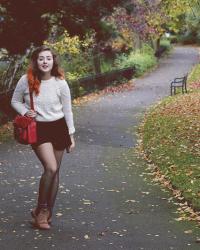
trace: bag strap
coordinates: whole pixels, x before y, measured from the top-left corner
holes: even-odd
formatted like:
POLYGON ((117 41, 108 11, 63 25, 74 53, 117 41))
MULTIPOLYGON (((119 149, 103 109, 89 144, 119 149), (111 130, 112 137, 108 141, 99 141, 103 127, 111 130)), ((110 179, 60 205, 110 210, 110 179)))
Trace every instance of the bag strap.
POLYGON ((35 111, 34 106, 33 97, 33 93, 30 89, 29 87, 30 100, 31 109, 35 111))

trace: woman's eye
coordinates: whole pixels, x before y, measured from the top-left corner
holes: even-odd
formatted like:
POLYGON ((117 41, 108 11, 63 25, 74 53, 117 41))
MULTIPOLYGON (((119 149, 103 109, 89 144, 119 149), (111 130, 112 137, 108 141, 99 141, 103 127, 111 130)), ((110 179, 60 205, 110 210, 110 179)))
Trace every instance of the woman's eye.
POLYGON ((44 61, 44 60, 48 61, 52 61, 54 59, 50 57, 45 58, 41 57, 42 58, 38 58, 38 61, 44 61))

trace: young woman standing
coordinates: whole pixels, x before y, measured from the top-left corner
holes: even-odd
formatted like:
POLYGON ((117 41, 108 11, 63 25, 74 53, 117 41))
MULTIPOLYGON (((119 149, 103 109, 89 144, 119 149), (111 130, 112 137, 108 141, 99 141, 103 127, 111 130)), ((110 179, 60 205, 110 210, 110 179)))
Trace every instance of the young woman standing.
POLYGON ((73 135, 75 131, 72 112, 70 91, 67 83, 64 79, 64 75, 58 65, 57 57, 51 49, 45 46, 41 46, 32 53, 31 62, 26 75, 23 75, 17 84, 11 102, 14 109, 20 114, 35 118, 37 122, 37 131, 38 139, 37 143, 31 145, 36 155, 42 164, 44 171, 40 179, 38 201, 36 208, 32 210, 33 224, 40 229, 50 229, 51 217, 59 185, 59 170, 64 151, 70 152, 75 146, 74 136, 73 135), (34 110, 31 110, 30 105, 30 98, 29 91, 33 92, 34 110))

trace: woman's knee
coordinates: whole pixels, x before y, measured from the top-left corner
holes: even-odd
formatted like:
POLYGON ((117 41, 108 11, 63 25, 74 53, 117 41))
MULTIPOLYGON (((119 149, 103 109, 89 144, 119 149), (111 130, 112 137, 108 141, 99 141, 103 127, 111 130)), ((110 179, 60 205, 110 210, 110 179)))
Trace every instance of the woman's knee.
POLYGON ((53 177, 54 176, 57 174, 57 167, 55 166, 53 167, 46 167, 44 171, 44 173, 48 175, 53 177))

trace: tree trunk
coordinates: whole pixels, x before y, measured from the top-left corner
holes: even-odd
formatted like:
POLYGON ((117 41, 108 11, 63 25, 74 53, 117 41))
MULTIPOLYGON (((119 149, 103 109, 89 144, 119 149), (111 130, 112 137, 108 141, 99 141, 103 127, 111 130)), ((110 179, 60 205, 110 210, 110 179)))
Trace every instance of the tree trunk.
POLYGON ((141 40, 138 34, 136 32, 135 35, 135 48, 137 49, 141 49, 142 45, 142 44, 141 40))
POLYGON ((156 41, 156 51, 158 51, 160 47, 160 36, 156 41))
POLYGON ((99 45, 95 46, 93 53, 93 58, 94 66, 95 74, 97 74, 101 73, 101 68, 100 59, 98 46, 99 45))
POLYGON ((155 53, 156 50, 156 43, 155 39, 151 38, 150 43, 151 41, 151 46, 153 49, 155 53))
POLYGON ((8 66, 1 79, 0 78, 1 84, 1 92, 6 92, 13 88, 16 82, 14 81, 18 80, 16 77, 17 73, 21 70, 22 66, 27 55, 23 55, 25 56, 13 56, 13 57, 8 66))

